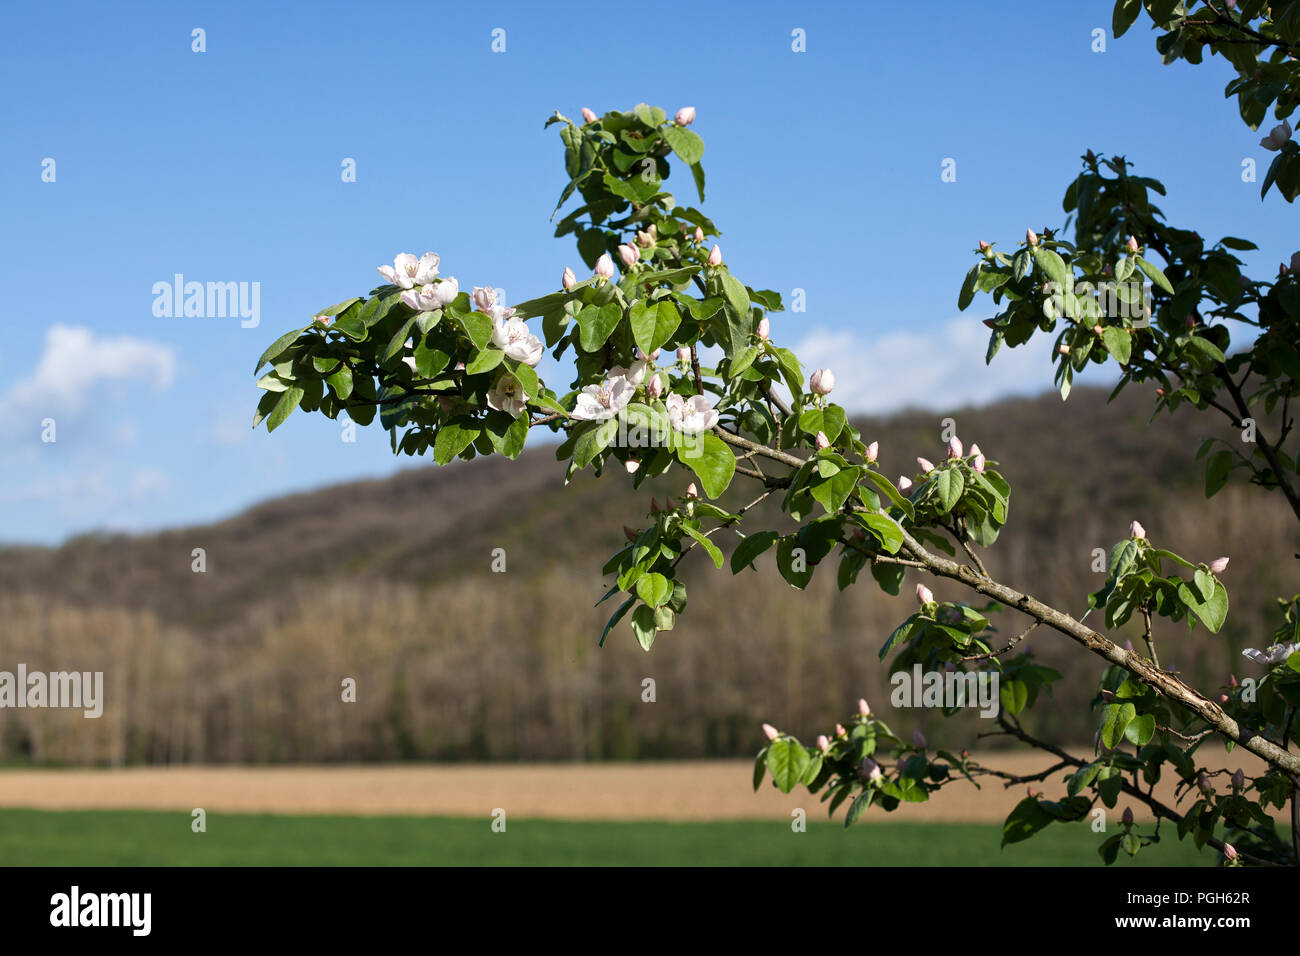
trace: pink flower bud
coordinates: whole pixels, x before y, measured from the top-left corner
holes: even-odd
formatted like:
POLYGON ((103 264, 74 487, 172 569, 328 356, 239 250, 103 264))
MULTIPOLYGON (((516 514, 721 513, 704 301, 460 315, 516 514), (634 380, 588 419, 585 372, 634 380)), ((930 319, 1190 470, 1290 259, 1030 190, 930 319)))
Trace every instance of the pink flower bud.
POLYGON ((1038 792, 1031 784, 1027 788, 1027 796, 1032 799, 1038 797, 1038 792))
POLYGON ((662 511, 656 497, 652 497, 651 505, 650 510, 651 512, 656 514, 662 511))
POLYGON ((920 729, 915 729, 912 735, 912 739, 914 746, 924 749, 927 745, 926 738, 920 729))
POLYGON ((1244 773, 1239 767, 1232 775, 1231 779, 1233 787, 1239 790, 1244 789, 1246 780, 1244 773))
POLYGON ((757 328, 757 334, 760 339, 765 341, 770 338, 770 321, 765 315, 759 322, 757 328))
POLYGON ((649 381, 646 386, 647 396, 652 400, 661 397, 664 391, 663 379, 656 373, 649 381))
POLYGON ((720 246, 715 243, 708 256, 707 262, 709 266, 715 267, 721 265, 722 261, 722 256, 720 246))
POLYGON ((484 313, 489 313, 491 309, 496 303, 496 294, 493 289, 485 287, 474 287, 472 293, 472 300, 477 310, 484 313))
POLYGON ((900 476, 897 485, 899 491, 905 494, 909 492, 913 486, 911 479, 906 476, 900 476))
POLYGON ((562 278, 562 286, 566 291, 572 289, 577 282, 575 273, 571 268, 565 267, 562 278))
POLYGON ((934 601, 934 596, 931 590, 922 583, 917 583, 915 591, 917 600, 920 605, 925 605, 934 601))
POLYGON ((1026 240, 1030 246, 1036 246, 1040 240, 1037 235, 1031 228, 1026 231, 1026 240))
POLYGON ((1214 793, 1214 788, 1204 771, 1201 771, 1196 778, 1196 784, 1203 794, 1208 795, 1214 793))
POLYGON ((684 497, 687 499, 695 499, 699 497, 699 493, 696 484, 693 482, 688 485, 684 497))
POLYGON ((815 394, 823 396, 830 394, 834 388, 835 382, 835 377, 832 371, 828 369, 817 369, 812 374, 809 380, 811 389, 815 394))
POLYGON ((982 473, 985 471, 986 463, 985 457, 981 454, 977 454, 974 458, 972 465, 974 471, 978 473, 982 473))
POLYGON ((969 449, 969 454, 973 456, 978 456, 982 454, 980 447, 977 443, 972 443, 969 449))
POLYGON ((779 731, 773 726, 763 722, 762 729, 769 740, 775 740, 779 735, 779 731))
POLYGON ((1130 651, 1134 651, 1134 646, 1132 640, 1126 639, 1122 645, 1125 650, 1130 651))
POLYGON ((1127 248, 1130 253, 1137 253, 1139 248, 1136 238, 1130 234, 1127 239, 1127 248))
POLYGON ((927 459, 923 457, 918 457, 916 460, 923 474, 927 474, 935 470, 935 465, 927 459))
POLYGON ((843 737, 847 735, 847 731, 841 724, 837 723, 835 727, 837 737, 843 737))
POLYGON ((1126 807, 1122 815, 1122 821, 1124 825, 1129 826, 1134 822, 1134 815, 1131 807, 1126 807))
POLYGON ((953 436, 948 442, 947 447, 948 457, 954 459, 961 458, 963 454, 963 444, 957 436, 953 436))
POLYGON ((823 752, 828 752, 830 748, 830 742, 826 735, 819 735, 816 742, 819 749, 823 752))
POLYGON ((333 320, 333 316, 317 315, 313 317, 315 322, 319 323, 326 326, 330 325, 333 320))
POLYGON ((1219 699, 1221 704, 1227 704, 1231 701, 1227 694, 1220 694, 1219 699))
POLYGON ((625 463, 625 468, 628 474, 634 474, 639 468, 640 463, 634 459, 628 459, 625 463))
POLYGON ((867 701, 864 698, 860 698, 858 702, 858 710, 860 715, 865 717, 870 716, 871 711, 867 701))
POLYGON ((689 361, 691 356, 690 349, 684 346, 678 348, 676 351, 677 358, 681 361, 685 362, 689 361))
POLYGON ((883 774, 877 762, 869 757, 863 759, 859 773, 861 779, 875 783, 879 781, 883 778, 883 774))
POLYGON ((877 459, 879 451, 879 441, 874 441, 866 446, 866 453, 865 457, 868 462, 875 462, 877 459))
POLYGON ((984 240, 980 240, 978 244, 979 250, 982 252, 987 252, 990 248, 988 243, 984 240))
POLYGON ((1222 573, 1227 568, 1230 559, 1226 555, 1213 560, 1209 564, 1210 571, 1217 575, 1222 573))
POLYGON ((693 238, 696 243, 702 243, 706 237, 701 227, 697 226, 693 233, 693 238))
POLYGON ((1067 356, 1070 354, 1070 350, 1068 346, 1062 343, 1057 350, 1060 355, 1067 356))
POLYGON ((1240 685, 1234 673, 1229 675, 1228 683, 1230 687, 1235 688, 1240 685))
POLYGON ((592 110, 584 106, 581 111, 582 116, 585 122, 590 123, 595 122, 598 117, 592 110))
POLYGON ((623 244, 618 246, 619 255, 624 267, 629 268, 637 263, 639 259, 639 250, 635 245, 623 244))
POLYGON ((830 447, 830 443, 829 440, 823 431, 818 431, 815 441, 817 449, 825 449, 830 447))
POLYGON ((603 253, 597 261, 594 272, 596 276, 607 280, 612 278, 615 273, 613 262, 608 253, 603 253))
POLYGON ((1239 854, 1231 844, 1225 842, 1224 847, 1224 854, 1226 859, 1230 861, 1236 860, 1239 854))
POLYGON ((675 123, 679 126, 687 126, 694 122, 696 115, 696 109, 692 106, 687 106, 678 110, 674 118, 675 123))
POLYGON ((1129 530, 1130 537, 1134 539, 1146 539, 1146 534, 1144 527, 1137 521, 1135 520, 1131 522, 1129 530))
POLYGON ((628 526, 624 526, 624 534, 628 541, 635 542, 639 536, 637 531, 628 526))

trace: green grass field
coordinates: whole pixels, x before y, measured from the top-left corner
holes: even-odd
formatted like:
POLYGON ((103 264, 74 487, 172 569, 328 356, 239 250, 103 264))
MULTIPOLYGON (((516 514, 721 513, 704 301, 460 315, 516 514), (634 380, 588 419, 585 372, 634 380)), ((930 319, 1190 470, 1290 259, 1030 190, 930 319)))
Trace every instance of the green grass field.
MULTIPOLYGON (((1095 848, 1103 838, 1080 825, 1050 827, 1029 841, 999 849, 999 824, 900 823, 859 825, 846 832, 841 825, 813 822, 804 833, 793 833, 788 824, 745 821, 686 823, 509 820, 506 833, 493 833, 486 820, 420 817, 208 815, 206 833, 191 833, 189 814, 148 811, 52 811, 0 809, 0 865, 115 866, 150 865, 300 865, 307 866, 394 865, 1001 865, 1005 866, 1102 865, 1095 848)), ((1165 841, 1131 861, 1122 855, 1118 865, 1212 865, 1214 854, 1196 854, 1190 842, 1177 843, 1171 827, 1164 827, 1165 841)))

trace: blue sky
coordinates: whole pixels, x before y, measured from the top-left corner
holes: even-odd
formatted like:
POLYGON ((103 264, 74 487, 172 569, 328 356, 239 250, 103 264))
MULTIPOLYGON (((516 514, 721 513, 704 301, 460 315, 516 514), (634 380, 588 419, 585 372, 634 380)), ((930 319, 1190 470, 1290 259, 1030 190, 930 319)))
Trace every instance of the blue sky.
POLYGON ((541 125, 553 110, 696 106, 709 185, 705 211, 720 225, 728 265, 754 287, 806 290, 807 312, 777 317, 773 337, 837 372, 837 396, 853 409, 879 411, 910 403, 939 410, 1052 387, 1042 353, 1003 355, 983 368, 985 299, 959 319, 955 295, 980 237, 1013 246, 1027 226, 1060 225, 1060 198, 1085 149, 1124 154, 1169 187, 1166 215, 1209 236, 1246 235, 1262 246, 1253 264, 1272 270, 1295 251, 1288 206, 1240 180, 1242 159, 1268 157, 1222 95, 1226 65, 1162 67, 1144 21, 1118 42, 1109 36, 1110 3, 942 5, 934 20, 911 21, 903 4, 603 4, 406 4, 176 3, 110 5, 7 6, 0 44, 5 71, 0 148, 0 273, 8 309, 0 361, 0 540, 54 542, 90 529, 138 530, 211 521, 275 495, 407 467, 376 426, 343 443, 337 423, 299 413, 272 436, 249 428, 258 395, 251 372, 263 347, 325 305, 371 288, 395 253, 435 251, 462 286, 498 285, 512 303, 555 289, 564 266, 583 269, 569 238, 555 240, 548 218, 564 180, 557 134, 541 125), (260 283, 260 325, 245 329, 238 318, 155 317, 153 285, 179 272, 188 280, 260 283), (940 182, 943 159, 956 160, 957 182, 940 182), (58 440, 41 442, 43 419, 54 418, 58 440), (805 30, 807 52, 792 52, 792 30, 805 30), (355 159, 357 182, 342 182, 341 163, 355 159), (505 53, 491 52, 493 29, 505 29, 505 53), (1106 52, 1092 52, 1094 28, 1106 29, 1106 52), (206 52, 191 51, 193 29, 205 30, 206 52), (55 182, 41 181, 45 159, 55 160, 55 182))

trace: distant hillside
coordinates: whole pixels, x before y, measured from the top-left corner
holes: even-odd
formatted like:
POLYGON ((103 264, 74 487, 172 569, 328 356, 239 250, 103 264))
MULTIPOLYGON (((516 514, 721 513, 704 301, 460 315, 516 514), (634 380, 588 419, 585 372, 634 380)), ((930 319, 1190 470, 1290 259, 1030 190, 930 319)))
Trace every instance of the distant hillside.
MULTIPOLYGON (((622 542, 622 526, 641 523, 651 495, 681 494, 675 483, 633 493, 625 481, 582 475, 566 490, 552 448, 540 447, 513 463, 494 459, 410 470, 388 479, 347 484, 271 501, 219 524, 140 536, 84 536, 57 548, 0 548, 0 668, 105 670, 108 704, 104 719, 89 722, 58 711, 7 711, 0 720, 0 759, 70 762, 613 758, 751 754, 761 719, 806 736, 827 729, 863 694, 887 713, 887 679, 876 650, 913 601, 882 595, 867 583, 841 595, 824 571, 805 594, 792 591, 769 565, 738 578, 691 563, 689 609, 647 656, 622 626, 602 650, 595 645, 610 607, 591 608, 603 591, 599 567, 622 542), (343 677, 357 680, 357 703, 339 702, 343 677), (506 549, 508 572, 490 572, 492 549, 506 549), (657 680, 657 702, 640 701, 644 677, 657 680), (191 571, 192 549, 206 549, 207 573, 191 571)), ((1090 571, 1093 548, 1110 548, 1136 516, 1157 540, 1200 560, 1229 553, 1230 624, 1219 637, 1168 628, 1162 656, 1196 678, 1241 670, 1240 647, 1262 641, 1272 596, 1296 589, 1296 534, 1281 502, 1254 488, 1230 488, 1206 508, 1196 447, 1215 424, 1202 415, 1165 416, 1148 428, 1149 400, 1132 393, 1107 406, 1104 392, 1077 388, 1065 405, 1053 394, 954 413, 960 435, 1000 462, 1013 487, 1010 525, 987 559, 992 574, 1080 614, 1099 577, 1090 571)), ((1068 670, 1059 703, 1034 718, 1041 729, 1087 743, 1092 734, 1085 708, 1099 670, 1057 635, 1039 631, 1034 652, 1068 670)), ((868 440, 879 440, 886 474, 913 473, 915 456, 940 454, 938 413, 909 413, 858 422, 868 440)), ((926 733, 960 746, 986 727, 973 720, 926 733)), ((775 508, 754 517, 788 527, 775 508)), ((907 712, 895 721, 906 730, 917 717, 907 712)), ((941 598, 960 591, 930 582, 941 598)))

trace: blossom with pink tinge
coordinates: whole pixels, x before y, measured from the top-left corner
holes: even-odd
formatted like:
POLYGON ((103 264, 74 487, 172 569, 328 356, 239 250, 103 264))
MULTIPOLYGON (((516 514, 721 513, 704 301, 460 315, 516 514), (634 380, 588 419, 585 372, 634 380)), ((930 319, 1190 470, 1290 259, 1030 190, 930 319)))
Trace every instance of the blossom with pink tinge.
POLYGON ((1038 793, 1036 789, 1031 785, 1027 787, 1027 793, 1028 797, 1032 799, 1037 797, 1038 793))
POLYGON ((1037 246, 1039 239, 1036 233, 1031 228, 1026 230, 1026 240, 1030 246, 1037 246))
POLYGON ((823 431, 818 431, 815 438, 815 444, 818 449, 826 449, 830 447, 830 442, 829 440, 823 431))
POLYGON ((613 262, 608 253, 604 253, 599 257, 594 270, 594 274, 600 278, 611 279, 615 273, 613 262))
POLYGON ((875 462, 877 459, 879 451, 879 441, 874 441, 866 446, 866 450, 865 457, 868 462, 875 462))
POLYGON ((1134 821, 1134 815, 1131 807, 1126 807, 1122 815, 1122 823, 1127 826, 1132 824, 1134 821))
POLYGON ((691 482, 687 488, 684 497, 688 499, 695 499, 699 497, 698 489, 695 483, 691 482))
POLYGON ((826 735, 819 735, 816 741, 818 748, 824 753, 829 751, 830 747, 830 742, 826 735))
POLYGON ((690 350, 688 347, 682 346, 677 349, 676 353, 678 360, 685 362, 689 361, 691 356, 690 350))
POLYGON ((1233 787, 1239 790, 1244 789, 1246 780, 1242 769, 1238 768, 1232 775, 1231 779, 1233 787))
POLYGON ((927 474, 935 470, 935 465, 927 459, 919 456, 916 460, 923 474, 927 474))
POLYGON ((864 698, 860 698, 858 702, 858 710, 860 715, 865 717, 870 715, 871 712, 868 703, 864 698))
POLYGON ((697 226, 692 235, 693 238, 696 243, 701 243, 705 240, 705 235, 701 227, 697 226))
POLYGON ((572 289, 577 282, 575 273, 570 267, 565 267, 562 277, 562 286, 566 291, 572 289))
POLYGON ((1057 349, 1058 353, 1064 356, 1070 354, 1070 350, 1068 346, 1062 343, 1057 349))
POLYGON ((759 322, 756 331, 759 338, 765 341, 770 338, 770 321, 765 315, 759 322))
POLYGON ((816 394, 824 397, 833 391, 835 383, 835 377, 833 372, 829 369, 817 369, 811 375, 809 381, 811 390, 816 394))
POLYGON ((1260 141, 1260 145, 1269 151, 1279 151, 1292 137, 1292 129, 1288 121, 1284 120, 1282 124, 1273 128, 1268 135, 1260 141))
POLYGON ((1227 860, 1232 861, 1237 859, 1238 853, 1230 843, 1224 842, 1224 854, 1227 860))
POLYGON ((954 459, 961 458, 963 454, 963 445, 959 438, 954 435, 949 441, 947 447, 948 457, 954 459))
POLYGON ((1129 533, 1131 538, 1136 539, 1145 539, 1146 535, 1145 529, 1143 527, 1138 521, 1134 520, 1130 526, 1129 533))
POLYGON ((900 491, 905 494, 909 492, 913 486, 911 479, 906 476, 900 476, 897 486, 900 491))
POLYGON ((497 296, 495 290, 490 287, 474 287, 472 291, 471 299, 477 310, 484 313, 489 313, 491 309, 496 303, 497 296))
POLYGON ((407 290, 417 287, 431 284, 438 274, 439 257, 436 253, 428 252, 418 259, 413 254, 405 253, 396 256, 393 266, 380 266, 376 268, 389 282, 407 290))
POLYGON ((598 118, 594 111, 586 107, 582 107, 581 114, 585 122, 590 123, 595 122, 598 118))
POLYGON ((718 244, 714 244, 707 258, 708 265, 715 267, 721 265, 722 261, 722 253, 718 244))
POLYGON ((687 126, 694 122, 696 115, 696 110, 692 105, 679 109, 675 115, 674 122, 679 126, 687 126))
POLYGON ((977 454, 974 458, 972 465, 974 471, 978 473, 982 473, 985 471, 986 463, 985 457, 981 454, 977 454))
POLYGON ((1139 248, 1138 242, 1133 235, 1128 235, 1126 247, 1130 253, 1137 253, 1139 248))
POLYGON ((990 247, 988 243, 981 239, 978 243, 979 250, 982 252, 987 252, 990 247))
POLYGON ((640 468, 640 462, 634 459, 628 459, 625 463, 625 469, 628 474, 633 474, 640 468))
POLYGON ((647 396, 652 400, 659 398, 663 393, 664 387, 662 378, 657 374, 652 376, 646 386, 647 396))
POLYGON ((876 761, 868 757, 863 759, 859 772, 860 779, 874 783, 879 782, 883 777, 883 773, 876 761))
POLYGON ((636 264, 639 259, 639 250, 635 245, 627 244, 623 244, 618 246, 619 255, 624 267, 629 268, 636 264))
POLYGON ((780 732, 772 725, 765 723, 761 725, 763 730, 769 740, 773 740, 777 738, 780 732))
POLYGON ((923 749, 927 746, 926 738, 919 728, 913 731, 912 738, 914 746, 923 749))
POLYGON ((915 592, 918 603, 924 605, 934 601, 934 596, 931 590, 922 583, 917 583, 915 592))
POLYGON ((1211 572, 1217 575, 1222 573, 1228 565, 1230 559, 1226 555, 1212 560, 1208 565, 1211 572))

